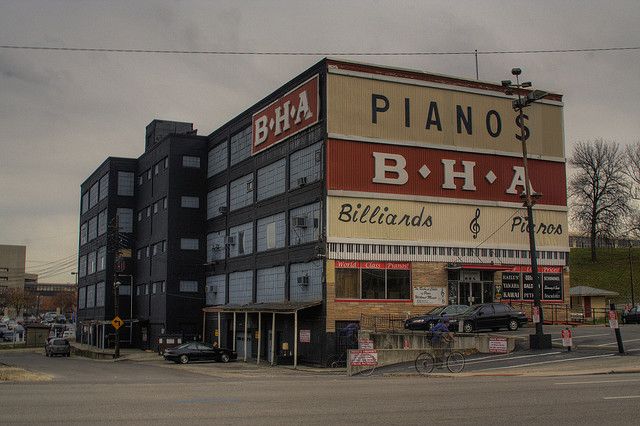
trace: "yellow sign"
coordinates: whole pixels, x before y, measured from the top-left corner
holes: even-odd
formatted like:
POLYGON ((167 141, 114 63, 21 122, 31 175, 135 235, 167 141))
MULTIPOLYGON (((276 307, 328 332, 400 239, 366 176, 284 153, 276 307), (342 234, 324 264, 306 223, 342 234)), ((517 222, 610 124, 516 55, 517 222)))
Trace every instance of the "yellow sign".
MULTIPOLYGON (((529 246, 526 208, 516 208, 451 204, 396 200, 338 197, 328 197, 328 205, 329 239, 347 238, 375 244, 411 243, 417 245, 432 243, 458 244, 464 247, 478 246, 481 241, 483 247, 510 247, 526 250, 529 246)), ((568 234, 567 213, 563 211, 545 210, 535 208, 535 226, 536 240, 539 247, 568 248, 568 234)))
POLYGON ((255 331, 255 339, 260 339, 260 331, 255 331))
POLYGON ((219 336, 219 329, 215 329, 214 334, 214 336, 217 336, 215 337, 219 336))
MULTIPOLYGON (((516 122, 517 116, 512 107, 512 99, 497 91, 474 89, 466 90, 460 86, 426 87, 422 82, 405 80, 385 81, 381 79, 329 74, 327 85, 327 125, 329 135, 381 140, 388 142, 453 146, 464 149, 521 153, 521 146, 515 135, 520 135, 520 129, 516 122)), ((564 158, 563 114, 561 104, 541 103, 537 102, 526 109, 525 125, 529 136, 527 143, 529 154, 560 158, 564 158)))
POLYGON ((112 326, 117 330, 124 325, 124 321, 118 316, 116 316, 111 322, 112 326))

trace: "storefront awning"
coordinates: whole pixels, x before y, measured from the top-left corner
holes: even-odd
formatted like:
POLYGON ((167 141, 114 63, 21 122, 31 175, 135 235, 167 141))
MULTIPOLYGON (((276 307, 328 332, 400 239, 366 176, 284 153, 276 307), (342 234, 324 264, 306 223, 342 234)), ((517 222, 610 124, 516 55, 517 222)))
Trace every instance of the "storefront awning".
POLYGON ((223 305, 211 306, 203 308, 203 312, 208 313, 226 312, 233 313, 231 312, 254 313, 260 312, 267 313, 294 313, 301 310, 321 305, 322 301, 313 301, 309 302, 291 302, 269 303, 256 303, 241 305, 223 305))

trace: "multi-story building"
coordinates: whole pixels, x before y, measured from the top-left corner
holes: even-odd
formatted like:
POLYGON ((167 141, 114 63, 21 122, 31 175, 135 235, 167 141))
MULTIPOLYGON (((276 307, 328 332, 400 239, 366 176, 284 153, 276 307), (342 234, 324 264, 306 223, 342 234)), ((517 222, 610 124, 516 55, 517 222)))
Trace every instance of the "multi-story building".
POLYGON ((0 245, 0 290, 11 288, 16 288, 23 289, 25 285, 26 246, 14 245, 0 245))
MULTIPOLYGON (((326 59, 302 73, 205 138, 192 135, 171 136, 153 156, 147 151, 137 162, 134 233, 134 315, 152 346, 162 333, 202 334, 203 339, 237 349, 242 358, 292 359, 321 363, 339 347, 341 330, 351 330, 362 318, 380 315, 409 316, 446 303, 529 302, 533 297, 526 213, 519 196, 525 187, 518 128, 510 97, 504 94, 501 85, 412 71, 326 59), (157 190, 146 189, 167 154, 169 158, 168 175, 157 177, 157 190), (166 195, 168 213, 153 213, 166 195), (173 146, 186 149, 172 159, 173 146), (154 298, 152 285, 164 290, 154 298)), ((568 302, 566 184, 561 95, 552 94, 527 109, 525 120, 530 158, 529 165, 533 190, 542 195, 535 206, 535 229, 544 303, 568 302)))

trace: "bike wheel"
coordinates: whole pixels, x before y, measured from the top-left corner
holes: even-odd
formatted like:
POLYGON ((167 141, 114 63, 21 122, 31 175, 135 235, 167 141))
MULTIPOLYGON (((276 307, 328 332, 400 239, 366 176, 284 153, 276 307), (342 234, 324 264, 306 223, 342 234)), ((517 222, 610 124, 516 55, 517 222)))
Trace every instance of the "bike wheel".
POLYGON ((426 352, 419 354, 415 361, 415 367, 418 373, 425 375, 431 373, 434 367, 435 361, 434 357, 430 354, 426 352))
POLYGON ((371 366, 369 367, 371 368, 361 371, 359 374, 363 376, 371 376, 376 369, 377 365, 378 364, 371 366))
POLYGON ((461 372, 464 368, 465 364, 465 359, 461 352, 453 352, 447 356, 446 362, 448 370, 452 373, 457 373, 461 372))

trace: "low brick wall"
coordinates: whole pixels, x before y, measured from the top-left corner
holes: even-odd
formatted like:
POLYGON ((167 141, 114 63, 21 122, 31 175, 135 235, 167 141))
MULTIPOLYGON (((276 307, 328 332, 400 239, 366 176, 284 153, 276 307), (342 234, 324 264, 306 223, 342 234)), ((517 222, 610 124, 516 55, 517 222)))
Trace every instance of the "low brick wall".
POLYGON ((95 359, 114 359, 114 350, 106 349, 100 349, 93 346, 78 343, 74 342, 70 342, 71 348, 71 353, 75 355, 95 359))

